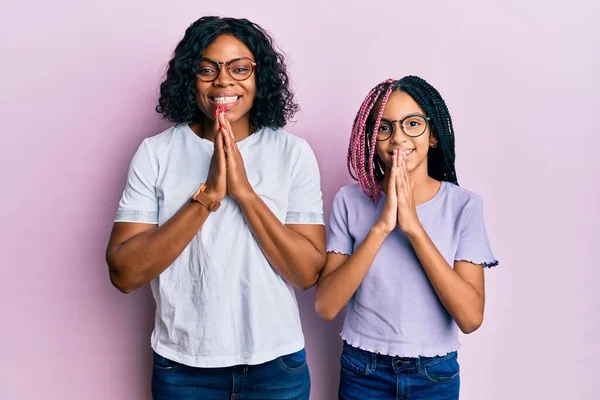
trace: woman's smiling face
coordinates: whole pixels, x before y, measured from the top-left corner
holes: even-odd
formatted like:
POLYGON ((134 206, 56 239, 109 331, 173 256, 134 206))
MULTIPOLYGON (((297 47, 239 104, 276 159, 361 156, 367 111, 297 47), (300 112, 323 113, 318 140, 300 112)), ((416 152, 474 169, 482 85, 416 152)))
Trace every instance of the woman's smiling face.
MULTIPOLYGON (((214 118, 217 103, 223 105, 227 112, 229 121, 233 123, 244 117, 248 118, 253 105, 256 92, 256 73, 254 72, 246 79, 242 81, 235 80, 228 71, 226 65, 221 64, 217 78, 210 82, 206 82, 197 77, 195 82, 196 94, 196 101, 201 111, 210 118, 214 118)), ((221 34, 204 50, 203 59, 209 60, 220 63, 225 63, 236 59, 243 58, 256 62, 252 53, 244 43, 231 34, 221 34)))

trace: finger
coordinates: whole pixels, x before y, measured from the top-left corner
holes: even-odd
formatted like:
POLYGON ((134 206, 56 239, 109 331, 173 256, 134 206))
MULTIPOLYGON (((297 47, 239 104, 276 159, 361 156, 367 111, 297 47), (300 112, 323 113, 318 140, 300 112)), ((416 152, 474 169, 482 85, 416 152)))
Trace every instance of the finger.
POLYGON ((398 171, 396 184, 397 188, 398 188, 402 189, 403 185, 403 178, 402 180, 404 164, 403 166, 403 157, 402 153, 398 150, 396 154, 396 158, 398 166, 398 171))
POLYGON ((224 112, 220 112, 217 117, 217 120, 219 124, 219 128, 226 133, 227 133, 228 129, 228 127, 225 121, 224 117, 225 113, 224 112))
POLYGON ((215 150, 217 157, 217 171, 225 171, 227 164, 227 160, 224 146, 223 135, 221 131, 219 130, 216 135, 215 142, 216 149, 215 150))
POLYGON ((221 125, 221 132, 222 130, 226 149, 229 155, 231 155, 234 151, 234 144, 235 144, 231 134, 229 133, 231 132, 225 121, 225 113, 221 113, 219 117, 219 122, 221 125))
POLYGON ((233 148, 237 151, 237 143, 235 139, 235 136, 228 117, 228 114, 225 112, 222 117, 223 119, 223 124, 227 127, 227 131, 229 134, 233 144, 233 148))
POLYGON ((231 148, 231 140, 230 136, 227 132, 226 129, 220 128, 221 137, 223 141, 226 153, 230 153, 229 152, 231 148))
POLYGON ((213 122, 213 137, 215 144, 216 142, 217 132, 219 131, 220 127, 218 116, 219 109, 218 107, 215 113, 215 118, 213 122))
POLYGON ((220 113, 218 118, 219 124, 220 129, 225 132, 229 131, 227 126, 223 121, 223 117, 224 113, 220 113))
POLYGON ((392 167, 390 172, 390 176, 388 184, 388 197, 392 198, 393 196, 395 199, 396 193, 397 178, 398 170, 398 165, 397 150, 395 150, 393 155, 392 158, 392 167))
POLYGON ((406 166, 405 161, 405 154, 403 153, 401 153, 399 161, 400 169, 399 167, 400 172, 399 177, 400 183, 404 188, 405 184, 405 170, 406 166))
POLYGON ((214 135, 214 143, 213 141, 214 147, 214 152, 217 153, 221 150, 223 150, 223 143, 220 131, 218 128, 214 135))
POLYGON ((403 156, 402 165, 403 163, 403 173, 402 177, 403 181, 404 189, 407 194, 411 194, 411 190, 410 179, 406 162, 406 160, 403 156))
POLYGON ((221 130, 220 129, 217 133, 215 140, 215 146, 217 150, 219 158, 219 161, 221 158, 225 159, 225 149, 223 135, 221 130))
POLYGON ((222 117, 222 121, 221 121, 230 131, 231 129, 231 125, 230 125, 227 112, 223 112, 222 117))
POLYGON ((218 129, 226 129, 226 127, 221 120, 221 115, 225 112, 220 104, 217 104, 216 107, 214 117, 215 117, 214 122, 218 129))

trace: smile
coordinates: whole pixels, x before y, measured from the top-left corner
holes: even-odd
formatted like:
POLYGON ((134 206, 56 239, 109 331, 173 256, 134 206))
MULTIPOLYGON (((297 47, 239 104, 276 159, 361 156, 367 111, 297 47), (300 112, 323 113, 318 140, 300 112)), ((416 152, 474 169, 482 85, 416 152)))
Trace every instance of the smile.
POLYGON ((209 97, 213 102, 224 105, 236 102, 238 100, 242 97, 240 96, 229 96, 225 97, 209 97))
MULTIPOLYGON (((404 157, 405 158, 406 158, 412 154, 414 150, 415 149, 406 149, 402 150, 399 150, 404 157)), ((389 156, 393 156, 393 151, 388 153, 391 155, 389 156)))

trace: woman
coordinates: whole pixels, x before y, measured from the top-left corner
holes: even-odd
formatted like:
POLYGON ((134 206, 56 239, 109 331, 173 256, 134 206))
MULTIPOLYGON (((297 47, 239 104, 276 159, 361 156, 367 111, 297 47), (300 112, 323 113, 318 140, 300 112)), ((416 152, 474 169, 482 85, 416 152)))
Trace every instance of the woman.
POLYGON ((164 132, 144 140, 133 159, 107 250, 107 258, 112 283, 123 292, 130 292, 149 282, 157 305, 155 325, 151 341, 154 352, 152 391, 155 399, 258 399, 305 399, 309 397, 310 383, 298 310, 292 286, 305 289, 315 284, 325 260, 325 242, 319 172, 313 152, 307 143, 281 129, 297 110, 291 91, 283 56, 275 50, 272 40, 261 27, 245 19, 203 17, 191 25, 176 48, 163 83, 157 111, 176 124, 164 132))

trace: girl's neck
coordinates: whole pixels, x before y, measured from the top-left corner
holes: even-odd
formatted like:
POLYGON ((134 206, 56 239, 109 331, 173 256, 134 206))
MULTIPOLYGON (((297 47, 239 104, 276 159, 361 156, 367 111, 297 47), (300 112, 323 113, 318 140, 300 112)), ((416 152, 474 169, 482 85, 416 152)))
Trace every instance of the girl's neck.
MULTIPOLYGON (((413 196, 416 205, 423 203, 433 198, 438 192, 442 183, 430 177, 426 169, 423 171, 414 170, 409 173, 409 177, 413 185, 413 196)), ((389 169, 386 169, 383 181, 382 182, 382 188, 385 194, 388 195, 387 191, 390 173, 389 169)))

